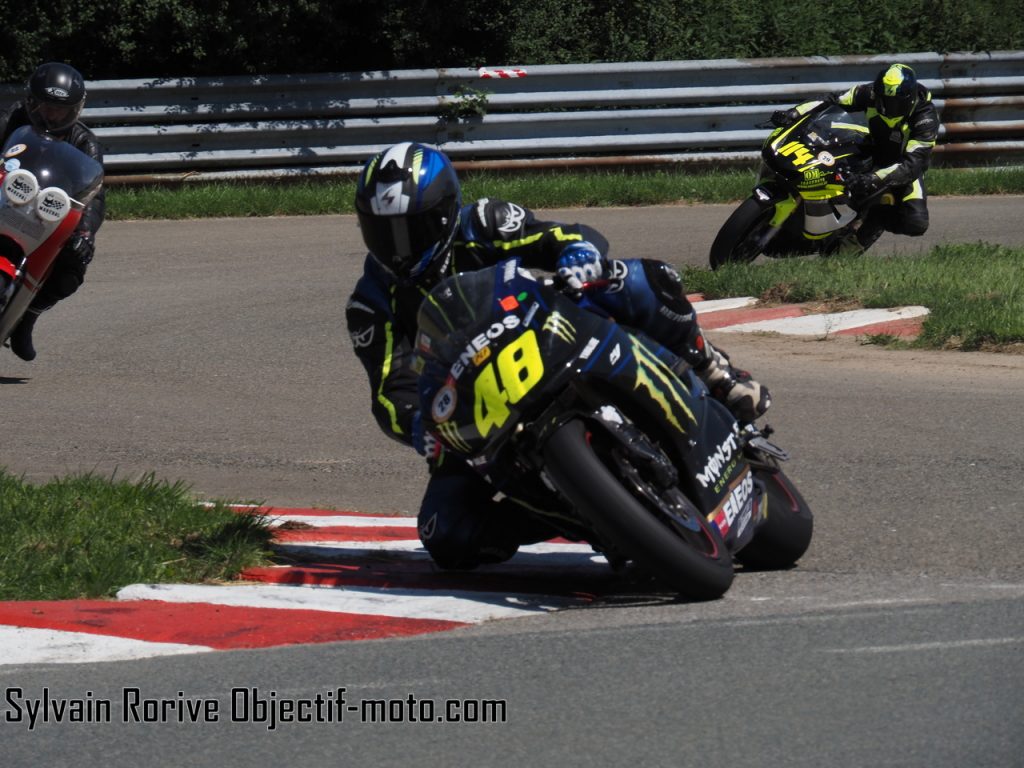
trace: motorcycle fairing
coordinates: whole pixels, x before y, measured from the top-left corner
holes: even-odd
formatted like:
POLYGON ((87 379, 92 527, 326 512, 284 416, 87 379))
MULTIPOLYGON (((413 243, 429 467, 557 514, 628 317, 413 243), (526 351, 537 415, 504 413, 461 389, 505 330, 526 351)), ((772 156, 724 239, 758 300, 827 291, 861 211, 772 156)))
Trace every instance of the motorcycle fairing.
POLYGON ((542 423, 549 413, 553 419, 583 416, 604 429, 596 415, 604 406, 614 406, 666 451, 680 473, 680 488, 733 539, 747 532, 754 497, 734 420, 724 407, 712 398, 692 370, 679 379, 665 361, 671 358, 665 350, 607 319, 588 311, 519 269, 515 259, 490 268, 454 276, 433 290, 420 309, 417 352, 421 359, 420 391, 424 423, 450 448, 487 476, 510 437, 535 420, 542 430, 555 425, 542 423))
MULTIPOLYGON (((40 245, 26 257, 21 258, 16 266, 11 294, 5 305, 3 295, 0 295, 0 344, 7 340, 48 276, 58 253, 73 232, 75 227, 81 218, 81 210, 72 210, 40 245)), ((0 237, 4 236, 3 222, 0 220, 0 237)))
POLYGON ((776 209, 771 222, 772 227, 782 227, 799 208, 804 212, 799 227, 792 227, 794 233, 809 241, 820 240, 848 226, 860 213, 850 206, 843 175, 851 162, 860 170, 860 148, 867 138, 869 129, 857 123, 840 106, 832 106, 819 113, 808 113, 788 127, 775 129, 765 140, 761 154, 766 168, 793 187, 797 197, 782 189, 772 189, 766 184, 759 184, 754 193, 759 199, 766 200, 765 194, 776 200, 776 209))

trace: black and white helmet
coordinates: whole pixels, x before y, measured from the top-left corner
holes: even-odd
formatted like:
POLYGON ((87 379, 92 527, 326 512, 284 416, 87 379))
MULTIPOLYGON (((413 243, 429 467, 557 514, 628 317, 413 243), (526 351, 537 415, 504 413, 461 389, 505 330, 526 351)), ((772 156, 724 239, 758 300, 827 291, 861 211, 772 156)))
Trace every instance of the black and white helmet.
POLYGON ((455 170, 446 155, 439 150, 417 143, 404 142, 393 146, 377 154, 366 163, 358 181, 355 204, 364 241, 372 256, 387 270, 403 281, 425 284, 441 273, 448 261, 452 244, 459 225, 461 206, 461 190, 455 170))
POLYGON ((77 120, 84 106, 86 95, 85 83, 83 77, 75 68, 63 63, 51 62, 40 65, 28 80, 26 87, 26 108, 31 122, 37 130, 52 134, 61 135, 69 131, 77 120))

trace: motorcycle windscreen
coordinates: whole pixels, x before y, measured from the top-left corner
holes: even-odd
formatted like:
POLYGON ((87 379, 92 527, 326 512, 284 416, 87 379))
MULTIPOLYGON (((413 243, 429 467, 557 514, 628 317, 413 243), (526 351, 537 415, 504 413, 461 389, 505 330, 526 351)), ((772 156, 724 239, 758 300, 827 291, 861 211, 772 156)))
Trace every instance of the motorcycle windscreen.
POLYGON ((494 278, 490 269, 461 273, 444 281, 434 288, 421 304, 418 315, 418 329, 417 348, 421 355, 451 364, 457 359, 463 350, 470 335, 469 329, 474 328, 482 319, 490 318, 494 278))
POLYGON ((98 192, 103 182, 104 172, 101 164, 65 141, 37 133, 31 126, 24 126, 14 131, 5 143, 3 153, 3 164, 6 172, 24 169, 31 171, 38 181, 41 189, 55 187, 62 190, 75 201, 84 205, 98 192))
MULTIPOLYGON (((472 456, 482 452, 495 437, 494 430, 510 422, 509 393, 501 388, 495 366, 496 357, 504 342, 515 339, 524 329, 518 316, 507 313, 497 295, 499 281, 497 267, 460 273, 437 285, 424 300, 419 310, 416 352, 420 359, 420 382, 421 412, 427 425, 438 433, 448 448, 466 456, 472 456)), ((513 273, 517 263, 510 262, 513 273)))

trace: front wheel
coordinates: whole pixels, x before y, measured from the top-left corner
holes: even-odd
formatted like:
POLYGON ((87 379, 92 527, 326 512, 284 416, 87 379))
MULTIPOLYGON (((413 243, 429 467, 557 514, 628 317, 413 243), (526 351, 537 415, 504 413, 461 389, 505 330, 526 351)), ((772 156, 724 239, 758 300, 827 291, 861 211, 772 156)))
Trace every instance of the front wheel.
POLYGON ((765 507, 766 515, 760 520, 751 541, 736 553, 736 560, 747 568, 755 570, 779 570, 792 567, 808 549, 813 534, 813 516, 809 507, 796 487, 781 470, 756 469, 754 474, 765 485, 765 493, 761 502, 765 507))
POLYGON ((727 591, 734 578, 732 557, 718 531, 677 487, 662 488, 655 478, 650 478, 642 465, 611 440, 601 440, 601 433, 591 434, 580 420, 572 420, 558 429, 544 447, 545 470, 558 489, 592 526, 604 544, 611 547, 686 597, 698 600, 717 599, 727 591))
POLYGON ((712 269, 717 269, 727 263, 748 263, 757 258, 763 250, 766 244, 761 241, 769 226, 774 212, 774 205, 752 198, 747 198, 729 217, 722 226, 712 244, 709 261, 712 269))

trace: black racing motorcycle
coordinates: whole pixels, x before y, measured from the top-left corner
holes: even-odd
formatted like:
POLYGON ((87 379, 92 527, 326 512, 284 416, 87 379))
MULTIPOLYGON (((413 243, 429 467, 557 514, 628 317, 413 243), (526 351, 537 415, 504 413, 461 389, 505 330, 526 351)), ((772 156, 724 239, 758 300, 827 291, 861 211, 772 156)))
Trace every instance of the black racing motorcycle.
POLYGON ((834 253, 847 235, 859 228, 867 212, 878 200, 881 190, 860 199, 850 193, 846 183, 852 175, 869 172, 872 167, 868 129, 837 104, 811 111, 786 127, 776 127, 765 140, 762 149, 762 163, 757 183, 751 194, 725 221, 712 244, 709 261, 713 270, 725 264, 750 262, 763 254, 769 257, 834 253))
POLYGON ((677 359, 659 345, 570 299, 548 281, 539 280, 512 258, 493 267, 452 276, 434 288, 421 305, 416 349, 420 368, 421 409, 427 429, 501 491, 520 502, 567 538, 588 541, 614 565, 630 562, 686 597, 711 600, 725 594, 734 579, 734 557, 749 568, 789 568, 805 553, 812 536, 812 514, 802 496, 778 466, 788 455, 766 439, 771 429, 738 424, 691 370, 680 370, 677 359))

